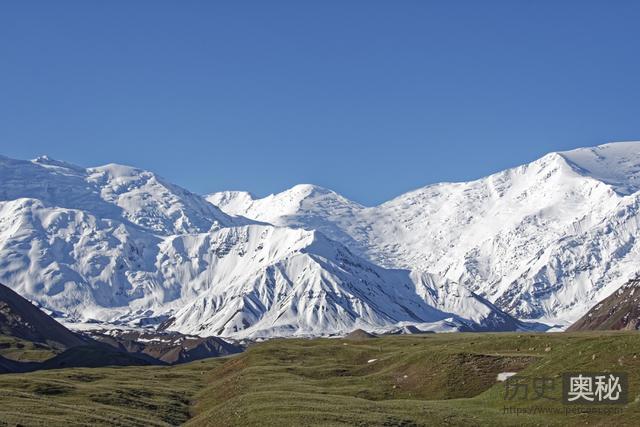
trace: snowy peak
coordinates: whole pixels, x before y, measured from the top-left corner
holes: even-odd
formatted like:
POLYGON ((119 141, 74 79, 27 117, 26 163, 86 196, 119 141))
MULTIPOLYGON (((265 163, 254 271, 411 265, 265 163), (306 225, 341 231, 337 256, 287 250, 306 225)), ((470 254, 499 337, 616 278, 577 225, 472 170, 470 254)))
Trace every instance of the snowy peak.
POLYGON ((113 164, 100 167, 86 169, 64 162, 54 160, 47 156, 42 156, 32 161, 15 160, 4 157, 0 159, 0 202, 26 198, 37 199, 47 206, 88 211, 101 217, 121 221, 127 221, 162 235, 208 231, 211 227, 228 226, 247 221, 232 218, 207 202, 203 198, 177 186, 168 183, 150 172, 126 166, 113 164))
MULTIPOLYGON (((357 328, 394 328, 398 323, 417 324, 432 330, 521 329, 521 323, 470 292, 436 290, 433 283, 407 270, 385 269, 357 255, 351 248, 331 239, 314 227, 274 226, 227 215, 200 197, 171 184, 151 172, 115 164, 85 169, 43 157, 31 162, 0 159, 0 280, 63 318, 68 325, 97 321, 124 326, 163 324, 180 332, 238 337, 341 334, 357 328)), ((254 201, 248 193, 221 193, 219 200, 246 204, 257 212, 274 202, 276 217, 302 209, 312 212, 304 220, 328 225, 332 219, 338 220, 345 212, 365 209, 324 188, 302 185, 282 193, 254 201)), ((293 216, 290 221, 303 222, 293 216)))
POLYGON ((310 230, 315 229, 320 231, 329 237, 355 249, 359 244, 335 224, 345 221, 351 221, 357 213, 366 209, 362 206, 343 197, 333 191, 317 186, 306 184, 300 184, 288 190, 259 199, 254 199, 248 192, 229 192, 215 193, 207 196, 207 200, 218 207, 223 211, 231 215, 236 215, 279 226, 298 227, 310 230))
POLYGON ((73 171, 75 173, 84 174, 84 168, 67 162, 56 160, 46 155, 42 155, 32 161, 32 163, 51 168, 57 168, 60 172, 65 170, 69 172, 73 171))
POLYGON ((183 304, 170 322, 169 328, 188 333, 237 337, 265 337, 283 335, 312 336, 344 333, 358 327, 375 328, 390 327, 398 323, 429 324, 433 327, 440 321, 464 330, 499 329, 515 330, 524 325, 469 292, 455 295, 434 291, 431 284, 413 276, 407 271, 383 269, 352 254, 348 249, 317 232, 262 225, 251 225, 244 227, 226 228, 205 236, 173 237, 170 250, 162 250, 168 260, 197 259, 197 266, 180 262, 176 275, 183 283, 200 283, 199 288, 193 291, 193 303, 183 304), (468 307, 463 316, 456 311, 442 310, 436 306, 451 308, 468 307))
POLYGON ((132 222, 161 234, 193 233, 207 231, 212 227, 227 226, 234 224, 234 220, 200 197, 184 189, 166 182, 153 173, 135 168, 116 164, 111 164, 100 167, 87 169, 88 176, 86 180, 100 190, 100 194, 102 199, 119 207, 124 211, 124 216, 132 222))
POLYGON ((591 148, 584 148, 558 153, 573 167, 580 173, 601 181, 612 186, 616 192, 622 195, 628 195, 640 191, 640 142, 621 142, 606 144, 591 148))
POLYGON ((239 212, 243 212, 253 203, 255 199, 251 193, 244 191, 222 191, 205 196, 205 199, 212 204, 217 207, 232 215, 239 215, 239 212))
POLYGON ((298 184, 290 189, 283 192, 279 194, 280 198, 284 198, 288 197, 292 200, 300 201, 301 202, 308 199, 315 199, 324 197, 329 196, 343 198, 333 191, 316 185, 310 184, 298 184))
POLYGON ((341 196, 333 191, 317 186, 309 184, 301 184, 277 194, 272 194, 264 198, 256 199, 249 193, 239 191, 214 193, 206 197, 208 201, 230 214, 241 215, 249 214, 253 219, 268 222, 292 215, 298 214, 301 210, 314 211, 325 214, 334 209, 362 209, 363 207, 341 196), (268 211, 264 211, 263 207, 269 207, 268 211))

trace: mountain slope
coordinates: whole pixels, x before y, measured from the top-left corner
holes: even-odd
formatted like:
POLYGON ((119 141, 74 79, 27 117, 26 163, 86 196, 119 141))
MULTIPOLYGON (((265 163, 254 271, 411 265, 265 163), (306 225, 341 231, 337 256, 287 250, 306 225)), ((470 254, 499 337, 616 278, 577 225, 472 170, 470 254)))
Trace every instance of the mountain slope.
POLYGON ((115 165, 86 169, 44 157, 31 161, 13 160, 0 156, 0 280, 25 297, 66 316, 67 320, 117 318, 119 314, 161 305, 178 297, 181 289, 166 288, 146 279, 154 271, 159 242, 171 235, 204 232, 222 227, 250 223, 245 218, 233 218, 223 213, 200 197, 168 183, 149 172, 125 166, 115 165))
POLYGON ((420 323, 434 323, 449 320, 453 326, 465 329, 516 329, 523 326, 480 298, 465 290, 456 293, 438 292, 428 277, 402 270, 383 269, 355 256, 345 247, 316 232, 253 225, 219 230, 213 234, 174 237, 162 251, 166 261, 190 259, 190 263, 181 262, 171 276, 164 278, 166 284, 175 281, 196 285, 182 290, 195 298, 175 312, 170 328, 186 333, 242 337, 254 337, 292 335, 319 335, 344 333, 359 327, 368 328, 390 326, 399 322, 420 323))
POLYGON ((85 345, 86 341, 63 326, 32 304, 4 285, 0 284, 0 334, 56 346, 63 348, 85 345))
POLYGON ((348 246, 357 254, 385 267, 417 269, 431 273, 437 282, 456 282, 485 297, 507 312, 522 318, 566 322, 576 319, 587 311, 591 301, 608 295, 634 273, 640 257, 640 248, 636 243, 639 227, 640 143, 630 142, 549 154, 536 161, 471 182, 434 184, 405 194, 379 206, 363 207, 347 200, 331 191, 299 186, 279 194, 256 200, 245 193, 214 194, 207 198, 229 214, 241 215, 278 225, 316 229, 348 246))
POLYGON ((608 330, 635 330, 640 329, 640 280, 634 279, 628 282, 608 297, 598 303, 582 317, 567 329, 567 331, 608 330))

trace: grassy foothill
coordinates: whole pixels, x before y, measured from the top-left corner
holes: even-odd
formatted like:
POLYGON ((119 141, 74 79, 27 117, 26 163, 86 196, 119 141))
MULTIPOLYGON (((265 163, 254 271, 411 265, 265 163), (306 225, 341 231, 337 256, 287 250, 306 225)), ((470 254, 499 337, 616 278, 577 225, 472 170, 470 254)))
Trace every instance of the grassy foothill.
POLYGON ((504 333, 433 334, 349 340, 341 339, 278 339, 253 345, 244 354, 168 367, 141 367, 51 370, 24 374, 0 374, 0 425, 175 425, 183 423, 195 426, 333 425, 388 426, 457 425, 640 425, 640 335, 634 332, 584 332, 550 334, 504 333), (561 401, 562 372, 627 372, 629 376, 629 402, 612 413, 581 413, 581 407, 572 407, 569 413, 561 401), (555 387, 546 391, 544 398, 537 398, 531 387, 527 399, 504 400, 505 384, 496 380, 501 372, 518 372, 521 378, 553 378, 555 387))

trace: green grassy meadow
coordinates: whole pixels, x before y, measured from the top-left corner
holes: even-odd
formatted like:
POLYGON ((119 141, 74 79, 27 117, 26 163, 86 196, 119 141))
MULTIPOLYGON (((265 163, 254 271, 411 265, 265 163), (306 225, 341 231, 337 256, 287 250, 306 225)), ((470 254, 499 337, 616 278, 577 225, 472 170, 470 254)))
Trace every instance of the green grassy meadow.
POLYGON ((187 424, 193 426, 286 426, 319 425, 347 426, 496 425, 640 425, 640 335, 633 332, 585 332, 548 334, 502 333, 469 333, 396 336, 358 340, 330 339, 279 339, 253 345, 244 354, 168 367, 139 367, 53 370, 22 374, 0 374, 0 425, 113 425, 134 426, 187 424), (566 407, 560 402, 562 373, 571 371, 602 372, 629 372, 629 403, 620 408, 621 414, 565 413, 566 407), (498 373, 514 371, 521 377, 553 377, 555 386, 542 398, 504 400, 505 385, 495 380, 498 373), (538 413, 515 415, 516 408, 538 413))

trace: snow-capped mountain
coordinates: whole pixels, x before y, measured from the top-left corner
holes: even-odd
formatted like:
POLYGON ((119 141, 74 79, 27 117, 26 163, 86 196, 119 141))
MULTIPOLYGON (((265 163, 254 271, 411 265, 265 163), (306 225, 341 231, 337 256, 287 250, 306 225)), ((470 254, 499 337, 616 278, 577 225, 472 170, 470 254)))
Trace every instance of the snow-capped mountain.
POLYGON ((204 198, 171 184, 150 172, 117 164, 87 169, 43 157, 28 162, 0 157, 0 280, 22 295, 70 321, 91 319, 119 324, 159 324, 184 333, 244 337, 341 334, 357 328, 380 331, 410 325, 439 330, 509 330, 529 327, 514 318, 569 323, 636 274, 640 253, 636 240, 640 225, 640 143, 619 143, 546 155, 539 160, 471 182, 434 184, 408 193, 378 206, 366 207, 320 187, 302 184, 282 193, 257 200, 246 192, 220 192, 204 198))
POLYGON ((357 327, 384 329, 400 324, 420 325, 423 329, 450 330, 509 330, 528 327, 460 285, 414 271, 382 268, 356 255, 346 247, 317 231, 291 227, 278 227, 224 213, 203 198, 171 184, 149 172, 116 164, 86 169, 44 157, 31 161, 0 159, 0 280, 17 292, 70 322, 95 320, 117 324, 159 324, 180 332, 241 338, 289 335, 320 335, 345 333, 357 327))
POLYGON ((0 201, 13 201, 23 199, 38 200, 43 206, 84 211, 103 218, 129 222, 151 232, 164 235, 170 234, 208 231, 212 227, 226 226, 235 224, 233 219, 205 201, 199 196, 167 182, 150 172, 126 166, 112 164, 100 167, 86 169, 43 156, 33 161, 15 160, 0 156, 0 201))
POLYGON ((286 191, 260 199, 255 199, 250 193, 241 191, 228 191, 211 194, 206 197, 208 201, 227 212, 242 212, 242 216, 278 226, 297 227, 320 230, 331 239, 339 241, 360 253, 366 253, 366 228, 360 229, 359 219, 366 208, 332 191, 318 186, 306 184, 300 184, 286 191))
POLYGON ((387 270, 374 265, 354 255, 344 246, 328 239, 319 232, 268 226, 251 225, 222 229, 212 234, 191 236, 180 236, 166 242, 159 271, 174 269, 171 275, 162 277, 166 283, 190 283, 182 295, 193 301, 177 311, 170 321, 171 327, 189 333, 229 336, 269 336, 337 334, 357 328, 392 326, 400 322, 416 324, 443 323, 465 330, 513 330, 522 326, 487 302, 467 290, 454 285, 437 288, 429 277, 404 270, 387 270), (451 313, 465 313, 460 316, 451 313))
POLYGON ((493 302, 499 307, 517 317, 567 323, 581 316, 598 300, 604 298, 637 272, 640 259, 640 247, 636 242, 639 230, 640 142, 627 142, 549 154, 536 161, 471 182, 434 184, 408 193, 378 206, 364 207, 328 190, 308 185, 300 185, 281 193, 257 200, 246 192, 226 192, 209 195, 207 199, 229 214, 239 215, 277 225, 315 229, 351 248, 353 252, 387 268, 404 268, 430 272, 435 284, 458 283, 493 302))

